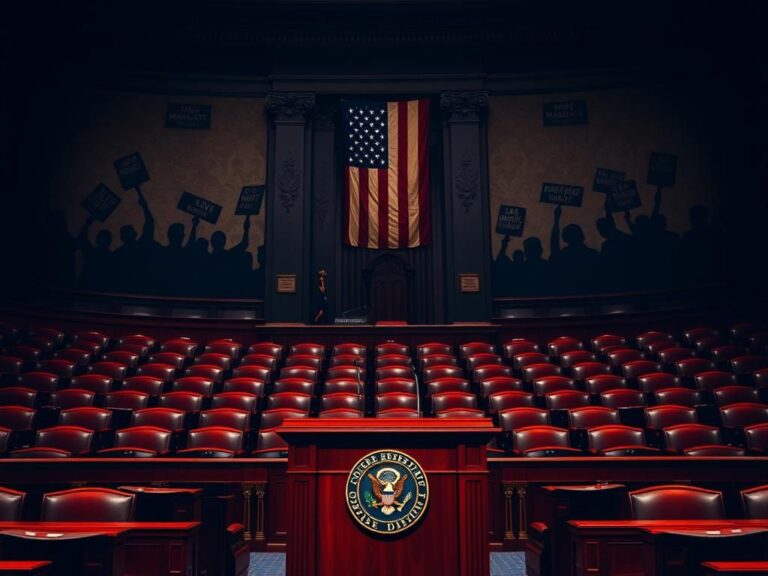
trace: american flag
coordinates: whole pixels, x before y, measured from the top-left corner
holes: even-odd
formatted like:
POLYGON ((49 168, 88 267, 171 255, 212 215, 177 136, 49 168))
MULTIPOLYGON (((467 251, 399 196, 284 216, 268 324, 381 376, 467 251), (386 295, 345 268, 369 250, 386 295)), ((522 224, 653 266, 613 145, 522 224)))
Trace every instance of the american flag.
POLYGON ((345 210, 345 241, 349 246, 379 249, 413 248, 429 243, 431 225, 429 203, 429 172, 428 155, 429 99, 386 102, 343 101, 344 148, 345 162, 344 174, 346 203, 345 210))

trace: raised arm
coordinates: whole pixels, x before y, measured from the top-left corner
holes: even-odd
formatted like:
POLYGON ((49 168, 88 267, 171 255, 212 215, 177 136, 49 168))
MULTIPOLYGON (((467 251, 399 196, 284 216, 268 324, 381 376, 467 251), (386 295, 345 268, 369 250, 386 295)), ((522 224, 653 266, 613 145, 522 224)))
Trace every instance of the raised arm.
POLYGON ((630 211, 626 210, 624 213, 624 219, 626 223, 629 230, 633 233, 635 232, 635 227, 631 217, 630 211))
POLYGON ((243 227, 243 235, 240 243, 233 247, 232 250, 240 251, 244 251, 248 248, 249 244, 249 232, 251 223, 250 222, 250 215, 247 215, 244 222, 243 227))
POLYGON ((184 248, 189 248, 193 246, 196 241, 197 235, 197 228, 200 221, 198 216, 194 216, 192 220, 192 224, 189 236, 184 248))
POLYGON ((654 219, 659 215, 662 199, 662 188, 663 187, 659 186, 654 196, 654 203, 651 215, 651 218, 654 219))
POLYGON ((144 216, 144 224, 141 238, 138 240, 141 242, 152 242, 154 239, 155 221, 147 202, 140 188, 137 186, 138 202, 142 209, 144 216))
POLYGON ((92 249, 92 247, 88 239, 88 234, 91 227, 95 221, 95 216, 89 215, 79 231, 78 235, 75 239, 75 243, 76 247, 80 249, 84 253, 92 249))

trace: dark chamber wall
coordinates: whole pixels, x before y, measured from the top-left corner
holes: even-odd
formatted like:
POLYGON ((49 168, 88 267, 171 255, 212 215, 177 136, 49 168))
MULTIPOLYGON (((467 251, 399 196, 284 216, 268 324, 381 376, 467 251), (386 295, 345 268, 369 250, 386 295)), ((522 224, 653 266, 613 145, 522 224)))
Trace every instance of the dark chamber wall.
POLYGON ((37 187, 35 238, 24 239, 35 244, 40 258, 55 260, 40 282, 101 291, 220 297, 260 297, 263 293, 263 268, 260 272, 257 253, 265 238, 265 208, 250 218, 250 230, 244 234, 245 217, 234 214, 242 186, 265 184, 266 126, 263 98, 170 95, 90 88, 82 88, 55 94, 37 94, 32 97, 38 105, 30 107, 29 130, 22 153, 32 175, 28 185, 37 187), (146 218, 134 189, 123 190, 112 162, 135 152, 140 153, 151 179, 141 186, 154 225, 145 228, 146 218), (166 110, 169 103, 204 105, 212 107, 209 129, 166 128, 166 110), (121 202, 105 222, 94 221, 82 234, 88 215, 80 203, 101 182, 120 197, 121 202), (222 206, 216 225, 201 219, 196 231, 197 241, 189 244, 193 216, 176 208, 181 195, 186 191, 222 206), (123 250, 126 227, 132 228, 138 237, 135 250, 123 250), (174 235, 180 240, 182 248, 168 248, 174 235))

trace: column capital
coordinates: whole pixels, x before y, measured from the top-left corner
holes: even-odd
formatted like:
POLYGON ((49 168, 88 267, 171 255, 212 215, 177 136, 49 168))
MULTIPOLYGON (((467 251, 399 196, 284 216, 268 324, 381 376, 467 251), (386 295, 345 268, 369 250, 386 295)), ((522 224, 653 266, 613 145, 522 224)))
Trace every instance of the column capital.
POLYGON ((469 122, 479 122, 488 107, 488 96, 487 92, 481 91, 468 91, 464 92, 445 92, 441 93, 440 105, 444 115, 448 121, 469 122))
POLYGON ((305 122, 314 109, 315 105, 315 97, 314 93, 287 92, 272 92, 267 95, 265 109, 269 117, 276 123, 296 123, 300 124, 305 122))

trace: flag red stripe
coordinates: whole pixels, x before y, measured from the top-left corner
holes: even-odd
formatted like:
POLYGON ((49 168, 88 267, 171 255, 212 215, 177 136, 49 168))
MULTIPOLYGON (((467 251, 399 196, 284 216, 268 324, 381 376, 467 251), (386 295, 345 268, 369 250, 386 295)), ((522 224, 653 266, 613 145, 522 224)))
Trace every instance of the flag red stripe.
POLYGON ((360 205, 359 208, 359 238, 358 246, 363 247, 368 247, 369 229, 369 177, 367 168, 359 168, 360 205))
POLYGON ((389 204, 387 200, 388 194, 388 174, 387 170, 381 169, 377 169, 378 176, 379 204, 379 209, 378 218, 379 222, 378 241, 378 248, 386 248, 388 243, 389 217, 389 204))
POLYGON ((353 245, 349 229, 350 219, 350 211, 352 208, 351 204, 350 181, 350 169, 347 165, 343 171, 344 184, 345 202, 346 209, 344 211, 344 235, 346 239, 346 243, 349 245, 353 245))
POLYGON ((398 248, 403 248, 408 246, 408 132, 408 107, 407 102, 398 102, 398 184, 397 188, 398 196, 398 248))
POLYGON ((419 242, 421 246, 429 243, 431 230, 431 216, 429 204, 429 152, 428 147, 429 125, 429 99, 419 99, 419 158, 418 163, 419 167, 419 242))

